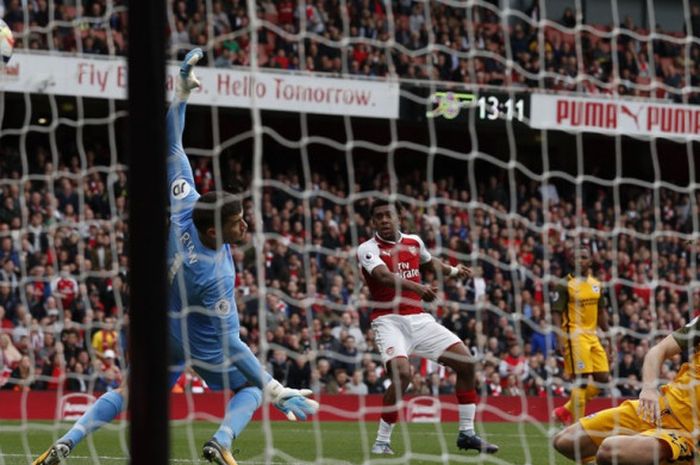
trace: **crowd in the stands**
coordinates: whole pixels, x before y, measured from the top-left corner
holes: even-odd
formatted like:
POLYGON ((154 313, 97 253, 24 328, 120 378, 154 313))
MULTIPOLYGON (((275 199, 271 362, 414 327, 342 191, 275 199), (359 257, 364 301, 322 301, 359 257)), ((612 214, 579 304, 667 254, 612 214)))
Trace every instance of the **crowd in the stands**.
MULTIPOLYGON (((628 187, 616 208, 612 191, 588 186, 578 208, 574 189, 524 179, 511 187, 506 171, 485 174, 476 186, 450 174, 429 182, 416 169, 400 174, 398 193, 416 201, 403 203, 402 230, 420 235, 432 253, 454 264, 462 262, 474 267, 475 277, 465 280, 429 274, 422 277, 440 286, 439 304, 426 308, 470 347, 479 363, 479 389, 483 395, 564 395, 567 387, 549 313, 549 289, 570 270, 574 232, 583 232, 593 251, 595 275, 604 282, 612 328, 611 364, 616 394, 632 395, 638 390, 642 357, 657 338, 685 324, 700 311, 700 292, 688 285, 699 278, 693 247, 678 235, 693 232, 693 204, 700 205, 700 193, 693 199, 681 192, 628 187)), ((49 156, 48 149, 37 146, 24 165, 20 153, 0 147, 0 325, 0 385, 6 389, 62 389, 81 392, 110 390, 119 384, 127 364, 128 313, 140 310, 128 307, 127 206, 129 199, 126 173, 119 168, 89 169, 110 164, 106 149, 88 147, 84 167, 79 156, 49 156)), ((355 394, 383 392, 388 383, 370 324, 371 302, 355 258, 356 246, 371 236, 367 199, 355 201, 352 209, 330 199, 348 197, 346 175, 320 168, 307 183, 301 170, 265 165, 263 175, 287 189, 265 187, 260 214, 267 240, 259 250, 249 245, 232 249, 237 272, 236 289, 242 336, 277 379, 292 387, 308 387, 317 392, 355 394), (257 253, 261 253, 267 293, 262 295, 255 267, 257 253), (312 184, 315 193, 305 200, 301 189, 312 184), (260 332, 260 317, 265 318, 266 333, 260 332), (268 350, 259 354, 264 340, 268 350)), ((410 392, 428 394, 454 392, 455 374, 441 366, 416 359, 410 392)), ((356 192, 376 190, 388 193, 389 180, 382 166, 358 165, 356 192)), ((251 186, 251 172, 233 157, 221 166, 225 184, 251 186)), ((192 159, 198 191, 212 189, 213 170, 209 158, 192 159)), ((182 376, 175 390, 206 391, 207 387, 191 370, 182 376)), ((255 234, 251 199, 243 202, 251 234, 255 234)), ((671 378, 679 366, 677 360, 664 366, 664 378, 671 378)))
MULTIPOLYGON (((561 18, 548 18, 550 22, 540 22, 539 1, 534 1, 531 8, 503 20, 497 2, 485 2, 469 8, 446 2, 355 0, 344 2, 337 0, 264 0, 256 2, 256 11, 249 11, 247 2, 240 0, 172 0, 169 8, 167 34, 171 58, 177 58, 196 45, 208 50, 207 58, 217 67, 249 66, 254 53, 259 66, 294 71, 330 73, 346 77, 359 76, 378 78, 393 77, 474 84, 656 97, 698 103, 700 70, 700 6, 692 2, 687 10, 689 30, 664 32, 659 26, 635 24, 631 17, 620 15, 621 24, 589 24, 583 15, 578 23, 574 9, 566 9, 561 18), (686 36, 693 37, 695 41, 686 42, 686 36), (253 18, 259 29, 253 29, 253 18)), ((85 0, 81 2, 0 0, 0 15, 17 34, 18 47, 76 53, 125 55, 128 44, 128 14, 124 0, 85 0)))

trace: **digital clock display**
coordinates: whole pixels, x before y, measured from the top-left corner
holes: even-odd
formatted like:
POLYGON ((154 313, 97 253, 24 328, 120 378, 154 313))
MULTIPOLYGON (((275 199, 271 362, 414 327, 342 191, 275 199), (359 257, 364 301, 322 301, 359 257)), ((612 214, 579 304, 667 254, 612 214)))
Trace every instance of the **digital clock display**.
POLYGON ((477 117, 482 120, 492 120, 503 119, 507 121, 515 120, 521 122, 525 120, 525 100, 520 96, 511 96, 507 94, 479 95, 475 93, 437 92, 430 96, 430 100, 434 107, 426 112, 427 118, 435 118, 442 117, 449 120, 454 119, 460 115, 462 109, 475 108, 477 117))

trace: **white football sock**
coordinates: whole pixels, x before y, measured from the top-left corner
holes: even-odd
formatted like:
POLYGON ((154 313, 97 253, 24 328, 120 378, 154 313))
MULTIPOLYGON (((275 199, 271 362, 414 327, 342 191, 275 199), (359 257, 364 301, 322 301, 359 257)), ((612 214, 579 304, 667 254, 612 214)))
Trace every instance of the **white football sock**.
POLYGON ((382 419, 380 419, 379 427, 376 440, 378 442, 390 443, 391 439, 391 435, 395 424, 390 424, 386 422, 382 419))
POLYGON ((459 418, 459 432, 465 432, 469 434, 474 434, 474 420, 476 409, 476 404, 458 404, 459 418))

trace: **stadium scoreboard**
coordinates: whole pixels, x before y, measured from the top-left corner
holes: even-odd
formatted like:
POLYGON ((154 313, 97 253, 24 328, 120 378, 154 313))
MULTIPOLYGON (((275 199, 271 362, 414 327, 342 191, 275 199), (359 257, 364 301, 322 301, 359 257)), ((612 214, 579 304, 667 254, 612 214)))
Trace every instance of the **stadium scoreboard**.
POLYGON ((475 108, 478 120, 492 120, 502 119, 509 121, 514 120, 520 122, 525 122, 525 97, 520 94, 485 93, 444 91, 431 94, 430 101, 435 107, 426 111, 426 117, 431 118, 442 117, 449 120, 457 118, 464 108, 475 108))
POLYGON ((527 124, 530 116, 530 94, 523 92, 504 92, 496 90, 453 90, 429 89, 425 87, 403 87, 400 113, 402 118, 415 121, 421 121, 432 120, 439 124, 460 123, 468 123, 471 117, 477 125, 487 127, 491 125, 506 122, 511 122, 517 124, 527 124))

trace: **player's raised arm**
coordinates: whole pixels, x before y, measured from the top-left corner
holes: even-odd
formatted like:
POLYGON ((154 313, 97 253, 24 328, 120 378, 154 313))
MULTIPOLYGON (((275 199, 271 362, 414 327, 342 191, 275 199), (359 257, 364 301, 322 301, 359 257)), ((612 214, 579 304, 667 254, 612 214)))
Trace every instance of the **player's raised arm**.
POLYGON ((167 168, 168 182, 171 201, 174 199, 181 200, 191 195, 196 194, 193 173, 182 143, 182 136, 185 124, 185 114, 187 102, 191 91, 201 85, 193 73, 193 67, 203 56, 202 49, 196 48, 187 54, 180 69, 175 91, 175 97, 169 108, 166 119, 166 130, 168 149, 167 168))

